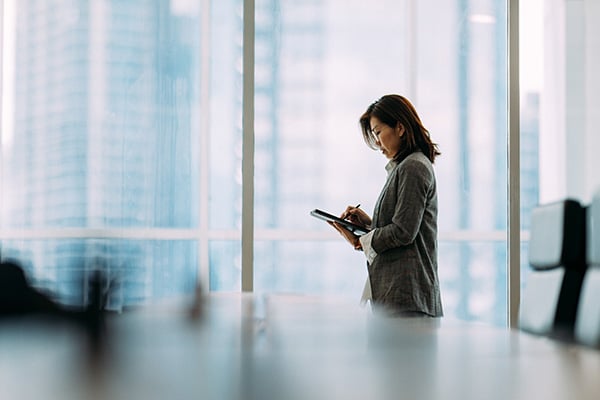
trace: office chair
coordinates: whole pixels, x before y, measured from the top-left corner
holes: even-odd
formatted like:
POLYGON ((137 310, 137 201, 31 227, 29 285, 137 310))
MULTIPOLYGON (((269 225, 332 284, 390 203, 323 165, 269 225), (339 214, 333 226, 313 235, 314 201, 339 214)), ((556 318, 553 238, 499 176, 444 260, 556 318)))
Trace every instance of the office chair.
POLYGON ((526 280, 520 306, 519 327, 523 330, 531 333, 550 336, 561 339, 572 340, 581 287, 586 268, 585 257, 585 220, 586 210, 577 200, 567 199, 565 200, 538 206, 532 211, 528 259, 531 270, 526 280))
POLYGON ((578 342, 595 347, 600 347, 600 189, 594 196, 587 212, 587 247, 586 256, 588 268, 583 282, 580 300, 575 327, 575 338, 578 342))

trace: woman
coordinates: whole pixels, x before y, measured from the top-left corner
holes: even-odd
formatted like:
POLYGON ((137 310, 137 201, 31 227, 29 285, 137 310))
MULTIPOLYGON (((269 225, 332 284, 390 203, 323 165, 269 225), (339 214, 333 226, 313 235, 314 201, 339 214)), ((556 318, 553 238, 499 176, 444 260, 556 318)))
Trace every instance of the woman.
POLYGON ((441 154, 422 123, 413 105, 404 97, 393 94, 384 96, 369 106, 360 119, 363 138, 368 146, 381 152, 389 161, 386 167, 387 179, 376 203, 372 220, 361 208, 350 206, 341 214, 342 218, 373 229, 368 233, 359 237, 335 223, 331 223, 355 249, 364 251, 367 259, 368 278, 363 297, 371 300, 373 305, 397 316, 422 316, 439 317, 443 315, 437 268, 437 193, 433 163, 436 157, 441 154))

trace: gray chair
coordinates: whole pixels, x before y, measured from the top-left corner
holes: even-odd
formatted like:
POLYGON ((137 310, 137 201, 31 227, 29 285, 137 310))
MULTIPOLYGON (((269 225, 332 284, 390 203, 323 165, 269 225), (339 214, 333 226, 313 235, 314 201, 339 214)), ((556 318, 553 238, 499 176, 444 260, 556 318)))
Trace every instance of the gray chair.
POLYGON ((584 344, 595 347, 600 347, 600 189, 594 196, 587 212, 587 250, 586 255, 588 267, 582 287, 578 311, 575 328, 575 339, 584 344))
POLYGON ((581 287, 586 268, 585 257, 585 220, 586 210, 577 200, 567 199, 566 200, 538 206, 532 211, 528 259, 531 270, 526 280, 521 299, 519 321, 520 329, 536 334, 552 336, 558 338, 572 340, 581 287))

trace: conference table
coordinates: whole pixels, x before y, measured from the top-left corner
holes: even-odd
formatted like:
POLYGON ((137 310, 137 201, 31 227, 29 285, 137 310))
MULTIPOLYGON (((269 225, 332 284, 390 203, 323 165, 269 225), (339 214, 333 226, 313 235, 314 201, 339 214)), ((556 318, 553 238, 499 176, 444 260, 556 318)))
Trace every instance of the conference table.
POLYGON ((288 294, 212 293, 192 302, 171 302, 107 315, 101 340, 94 343, 80 327, 45 317, 23 317, 0 321, 0 399, 130 399, 283 399, 545 399, 600 399, 600 350, 532 335, 517 330, 446 318, 391 318, 354 303, 334 298, 288 294))

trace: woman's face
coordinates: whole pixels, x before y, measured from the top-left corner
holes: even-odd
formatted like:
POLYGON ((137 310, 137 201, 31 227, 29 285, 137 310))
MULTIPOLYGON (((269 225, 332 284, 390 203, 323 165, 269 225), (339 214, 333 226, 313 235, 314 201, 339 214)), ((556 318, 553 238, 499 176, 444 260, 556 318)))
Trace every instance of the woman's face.
POLYGON ((379 147, 382 153, 386 158, 391 159, 400 151, 401 142, 401 138, 404 134, 404 127, 400 124, 394 128, 382 122, 376 117, 372 116, 370 119, 370 124, 371 130, 375 137, 377 146, 379 147))

